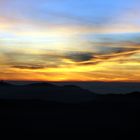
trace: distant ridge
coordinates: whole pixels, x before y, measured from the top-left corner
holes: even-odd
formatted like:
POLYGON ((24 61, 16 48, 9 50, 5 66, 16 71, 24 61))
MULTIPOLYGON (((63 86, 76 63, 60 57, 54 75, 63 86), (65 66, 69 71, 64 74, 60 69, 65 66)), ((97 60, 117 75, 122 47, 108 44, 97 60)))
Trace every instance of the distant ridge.
POLYGON ((39 82, 41 83, 35 83, 27 84, 26 86, 34 87, 38 86, 43 87, 59 87, 57 86, 56 85, 44 82, 39 82))
POLYGON ((140 92, 136 91, 134 92, 129 93, 126 95, 135 96, 139 96, 140 98, 140 92))
POLYGON ((79 88, 81 87, 71 85, 63 86, 58 86, 53 84, 47 83, 35 83, 24 85, 17 85, 9 84, 3 81, 1 81, 0 84, 0 99, 36 99, 49 101, 64 102, 75 102, 73 103, 80 102, 84 102, 91 101, 95 99, 95 95, 94 93, 89 91, 85 89, 79 88))
POLYGON ((73 103, 82 102, 87 102, 92 101, 96 99, 101 96, 105 99, 109 101, 114 100, 121 100, 124 98, 140 98, 140 92, 134 91, 136 92, 129 92, 126 94, 109 94, 111 93, 104 95, 103 96, 97 93, 92 92, 86 89, 81 88, 81 87, 70 84, 71 85, 66 85, 62 86, 49 83, 46 82, 34 83, 22 85, 11 84, 7 82, 3 81, 0 81, 0 99, 36 99, 49 101, 62 102, 75 102, 73 103))
POLYGON ((0 86, 13 86, 13 85, 9 83, 4 81, 5 80, 1 80, 0 82, 0 86))

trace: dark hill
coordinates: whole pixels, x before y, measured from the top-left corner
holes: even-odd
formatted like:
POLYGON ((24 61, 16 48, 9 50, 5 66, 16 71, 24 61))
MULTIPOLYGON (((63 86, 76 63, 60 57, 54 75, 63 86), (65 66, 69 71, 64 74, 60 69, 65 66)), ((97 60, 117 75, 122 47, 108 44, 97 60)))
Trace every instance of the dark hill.
POLYGON ((80 88, 76 86, 57 86, 52 84, 46 83, 35 83, 27 85, 15 85, 9 84, 5 82, 2 82, 0 85, 0 98, 5 99, 37 99, 50 101, 63 102, 85 102, 89 101, 94 100, 95 96, 94 93, 91 92, 87 90, 80 88))
POLYGON ((4 81, 0 81, 0 87, 7 86, 15 86, 11 84, 4 81))
MULTIPOLYGON (((54 85, 54 84, 50 84, 50 83, 44 83, 42 82, 42 83, 31 83, 31 84, 26 85, 26 86, 29 86, 29 87, 46 87, 49 88, 50 87, 52 88, 54 87, 54 88, 58 86, 54 85)), ((24 86, 25 86, 25 85, 24 86)))
POLYGON ((63 86, 58 86, 46 83, 38 83, 27 85, 13 85, 2 81, 0 84, 0 125, 1 135, 4 131, 8 134, 13 131, 16 132, 16 135, 19 134, 19 130, 22 134, 29 133, 34 135, 38 134, 40 135, 44 134, 46 137, 48 132, 53 133, 64 133, 66 132, 71 134, 73 132, 85 133, 90 133, 99 134, 98 136, 103 134, 103 132, 110 135, 114 133, 114 138, 116 135, 125 134, 127 135, 131 132, 139 132, 140 126, 140 93, 136 92, 128 94, 115 94, 101 95, 95 94, 86 90, 73 85, 63 86))

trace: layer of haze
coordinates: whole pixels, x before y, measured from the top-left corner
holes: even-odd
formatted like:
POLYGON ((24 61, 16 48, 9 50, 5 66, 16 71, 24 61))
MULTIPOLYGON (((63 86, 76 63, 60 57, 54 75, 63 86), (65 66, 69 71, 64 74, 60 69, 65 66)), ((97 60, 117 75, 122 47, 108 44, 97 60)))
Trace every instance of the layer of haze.
POLYGON ((140 13, 140 0, 116 0, 118 1, 110 0, 0 0, 0 79, 5 80, 22 80, 39 81, 37 80, 46 81, 129 81, 140 82, 140 13))

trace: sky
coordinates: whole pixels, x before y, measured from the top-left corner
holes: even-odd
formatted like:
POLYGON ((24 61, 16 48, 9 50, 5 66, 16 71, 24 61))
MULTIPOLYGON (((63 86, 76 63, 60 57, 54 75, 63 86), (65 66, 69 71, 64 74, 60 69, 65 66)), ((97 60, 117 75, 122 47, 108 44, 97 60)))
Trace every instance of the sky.
POLYGON ((140 0, 63 0, 0 0, 0 79, 2 80, 51 81, 102 81, 109 82, 113 81, 126 82, 140 82, 140 13, 140 0))

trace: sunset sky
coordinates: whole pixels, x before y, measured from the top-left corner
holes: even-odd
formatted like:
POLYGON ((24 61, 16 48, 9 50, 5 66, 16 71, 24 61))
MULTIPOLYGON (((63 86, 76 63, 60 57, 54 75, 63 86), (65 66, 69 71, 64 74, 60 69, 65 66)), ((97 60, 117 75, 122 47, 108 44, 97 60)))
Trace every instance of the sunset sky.
POLYGON ((0 0, 0 80, 19 80, 42 81, 127 81, 140 82, 140 0, 0 0))

